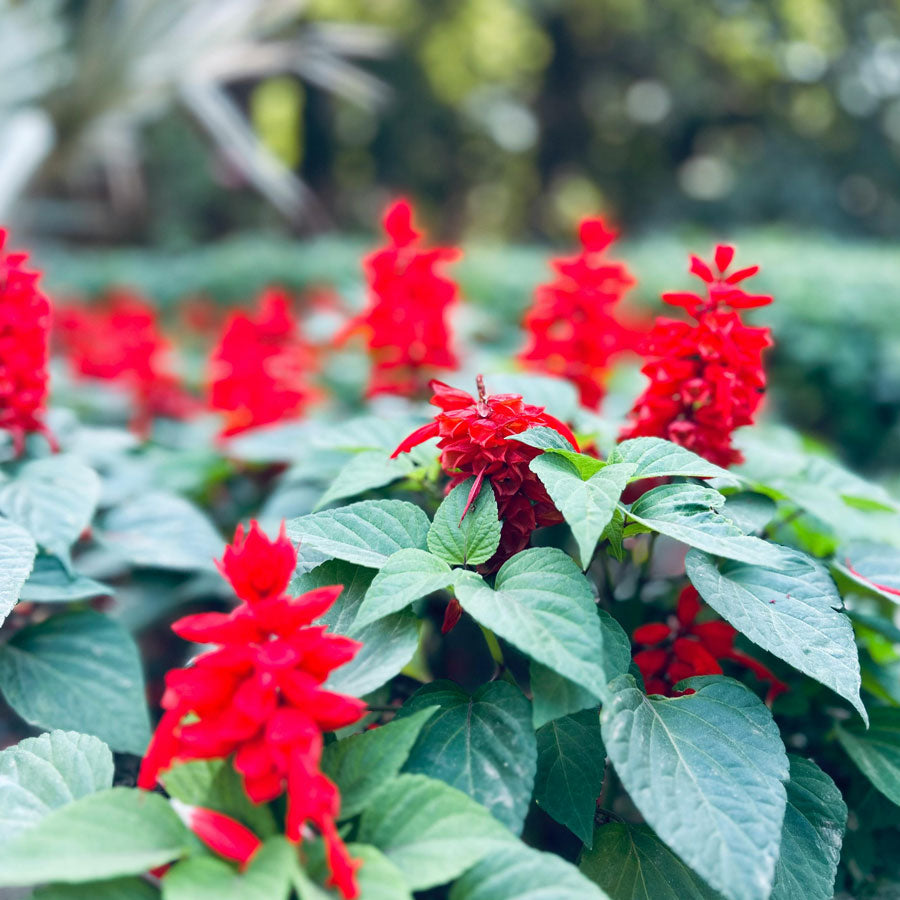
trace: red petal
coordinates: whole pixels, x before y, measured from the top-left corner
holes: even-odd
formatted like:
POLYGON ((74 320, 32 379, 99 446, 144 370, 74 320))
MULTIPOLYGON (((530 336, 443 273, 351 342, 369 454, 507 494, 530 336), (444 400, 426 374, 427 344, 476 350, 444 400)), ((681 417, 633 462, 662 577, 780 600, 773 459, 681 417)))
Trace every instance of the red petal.
POLYGON ((408 436, 395 450, 391 455, 391 459, 395 458, 401 453, 408 452, 414 447, 439 434, 439 425, 435 420, 421 427, 408 436))
POLYGON ((198 643, 214 643, 218 644, 251 643, 258 641, 261 637, 258 627, 246 607, 239 607, 230 613, 202 613, 184 617, 174 622, 171 627, 176 634, 186 640, 198 643))
POLYGON ((707 264, 695 255, 691 255, 690 260, 690 267, 689 271, 693 274, 698 276, 704 281, 708 283, 713 283, 715 279, 711 270, 707 264))
POLYGON ((219 855, 239 863, 243 870, 263 843, 252 831, 242 824, 221 813, 201 807, 192 807, 188 815, 188 824, 191 830, 208 846, 219 855))
POLYGON ((666 640, 671 634, 670 627, 662 623, 650 623, 639 627, 633 632, 633 640, 636 644, 652 646, 666 640))
POLYGON ((758 265, 754 265, 736 271, 727 277, 724 281, 728 284, 736 284, 743 280, 753 276, 758 272, 760 267, 758 265))
POLYGON ((730 265, 733 259, 735 252, 734 246, 730 245, 718 245, 715 250, 715 263, 720 273, 724 273, 730 265))
POLYGON ((695 588, 691 585, 687 585, 680 593, 678 600, 677 613, 679 621, 682 625, 688 625, 693 623, 700 610, 700 600, 699 595, 695 588))

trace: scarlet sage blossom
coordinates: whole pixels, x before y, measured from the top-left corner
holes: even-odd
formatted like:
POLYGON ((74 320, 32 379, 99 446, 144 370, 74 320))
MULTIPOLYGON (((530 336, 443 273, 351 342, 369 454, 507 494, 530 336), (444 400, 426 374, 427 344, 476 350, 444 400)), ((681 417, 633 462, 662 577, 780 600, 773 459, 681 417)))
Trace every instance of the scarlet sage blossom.
POLYGON ((133 426, 139 433, 146 433, 155 417, 186 418, 198 410, 199 404, 184 388, 171 367, 171 344, 161 332, 154 307, 133 291, 116 290, 109 293, 100 304, 91 306, 71 304, 57 310, 57 329, 64 352, 75 372, 82 376, 118 382, 131 392, 135 408, 133 426))
POLYGON ((655 436, 666 438, 724 467, 744 459, 730 441, 734 429, 751 423, 765 391, 766 379, 762 363, 763 350, 772 344, 769 329, 745 326, 739 311, 772 303, 772 296, 746 293, 739 285, 758 271, 757 265, 729 273, 735 248, 719 244, 712 266, 692 255, 691 271, 705 283, 705 295, 683 292, 662 294, 663 301, 683 308, 693 321, 658 318, 645 344, 644 353, 652 359, 642 369, 651 382, 633 408, 622 437, 655 436))
POLYGON ((440 271, 441 265, 458 259, 461 254, 457 248, 438 247, 426 249, 422 247, 422 233, 413 227, 411 205, 402 199, 392 204, 385 213, 383 222, 388 244, 365 258, 364 267, 369 289, 369 307, 342 330, 337 342, 342 342, 354 333, 361 332, 365 335, 372 363, 369 396, 386 393, 411 396, 422 392, 430 378, 442 370, 454 370, 458 364, 453 348, 448 315, 458 296, 458 286, 440 271))
POLYGON ((47 363, 50 320, 50 303, 37 286, 40 273, 26 269, 27 254, 6 252, 7 231, 0 228, 0 427, 11 435, 16 455, 24 450, 26 434, 41 433, 55 450, 56 442, 44 423, 48 385, 47 363))
MULTIPOLYGON (((478 398, 436 380, 430 383, 434 394, 430 402, 441 410, 433 420, 407 437, 393 453, 392 458, 433 437, 439 437, 440 460, 444 472, 452 477, 447 491, 470 478, 474 479, 464 514, 477 496, 484 480, 491 482, 497 502, 499 517, 503 523, 499 548, 484 568, 492 572, 507 559, 527 546, 532 532, 537 527, 560 523, 562 518, 540 481, 527 464, 542 451, 506 437, 536 426, 547 426, 559 432, 577 448, 576 439, 568 427, 539 407, 528 404, 517 394, 486 395, 482 376, 477 376, 478 398)), ((448 608, 444 626, 445 632, 456 623, 461 612, 455 599, 448 608)))
POLYGON ((567 378, 578 388, 582 404, 595 409, 606 392, 604 385, 611 361, 617 355, 634 347, 639 332, 613 315, 613 308, 635 282, 624 264, 606 259, 606 250, 616 239, 617 233, 607 227, 601 218, 585 219, 578 228, 582 249, 578 255, 550 261, 556 275, 554 280, 537 288, 533 305, 525 316, 524 325, 528 335, 528 345, 518 358, 529 368, 567 378))
MULTIPOLYGON (((364 716, 364 702, 322 688, 330 672, 353 658, 362 645, 346 637, 329 633, 326 627, 310 624, 332 606, 343 587, 322 587, 295 598, 285 594, 296 563, 296 551, 282 529, 277 541, 269 541, 254 521, 247 535, 239 525, 232 545, 227 548, 218 567, 243 602, 230 613, 204 613, 181 618, 171 627, 183 639, 216 647, 198 656, 190 666, 168 672, 162 705, 165 710, 141 767, 137 785, 150 790, 156 783, 160 773, 179 761, 231 758, 252 802, 265 803, 287 793, 286 836, 298 843, 311 822, 324 840, 332 881, 346 899, 359 896, 354 874, 360 863, 351 859, 335 827, 341 801, 336 786, 319 770, 324 733, 352 724, 364 716)), ((214 846, 207 830, 204 840, 214 846)))
POLYGON ((720 620, 700 623, 696 621, 701 609, 699 593, 689 584, 681 592, 678 599, 677 614, 670 623, 648 623, 637 628, 633 634, 633 643, 644 648, 634 654, 634 661, 642 673, 648 693, 675 696, 682 692, 673 690, 676 684, 686 678, 704 675, 722 674, 721 661, 727 661, 750 670, 760 680, 769 685, 766 700, 770 702, 788 689, 768 668, 752 657, 733 648, 737 632, 728 622, 720 620))
POLYGON ((261 840, 247 827, 226 815, 210 809, 186 805, 176 801, 172 801, 173 806, 194 834, 215 852, 225 858, 238 863, 242 870, 251 862, 253 857, 262 844, 261 840))
POLYGON ((211 356, 210 405, 226 416, 221 436, 229 436, 251 428, 301 416, 315 394, 307 379, 314 366, 312 350, 301 336, 287 294, 277 290, 267 290, 260 299, 258 313, 254 316, 241 312, 233 314, 226 323, 223 335, 211 356))

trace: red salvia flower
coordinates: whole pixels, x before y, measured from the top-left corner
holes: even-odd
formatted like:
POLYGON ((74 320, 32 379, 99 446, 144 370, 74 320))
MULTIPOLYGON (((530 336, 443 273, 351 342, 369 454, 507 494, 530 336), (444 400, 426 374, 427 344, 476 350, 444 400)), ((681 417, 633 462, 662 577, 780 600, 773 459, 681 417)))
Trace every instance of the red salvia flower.
POLYGON ((41 273, 25 269, 27 254, 5 251, 7 231, 0 228, 0 427, 11 435, 17 456, 23 451, 26 435, 32 432, 42 434, 55 450, 57 444, 44 423, 48 385, 47 365, 49 351, 50 303, 36 285, 41 273))
POLYGON ((769 685, 766 699, 769 703, 789 688, 765 666, 751 656, 733 648, 737 632, 730 624, 722 620, 700 623, 696 621, 701 608, 699 593, 689 584, 681 592, 678 599, 677 614, 667 623, 651 623, 638 627, 633 634, 634 643, 645 648, 634 654, 634 661, 642 673, 648 693, 674 696, 682 693, 673 689, 675 684, 686 678, 704 675, 722 674, 721 661, 725 660, 747 668, 759 679, 769 685))
POLYGON ((296 562, 296 551, 282 530, 277 541, 269 541, 254 521, 246 538, 240 525, 219 566, 243 602, 231 613, 205 613, 184 617, 173 624, 173 631, 188 641, 217 645, 195 659, 190 666, 168 672, 162 704, 165 711, 143 761, 138 781, 140 787, 152 789, 160 772, 177 762, 231 757, 252 802, 268 802, 287 792, 286 834, 290 840, 299 841, 307 822, 314 824, 323 838, 331 869, 331 882, 348 898, 359 896, 354 874, 359 864, 351 859, 334 826, 341 802, 337 788, 319 769, 324 734, 360 720, 366 705, 358 699, 329 691, 321 687, 331 671, 352 659, 362 645, 348 638, 328 633, 326 627, 310 624, 332 606, 342 586, 318 588, 294 599, 285 593, 296 562))
POLYGON ((764 393, 766 380, 761 353, 772 343, 769 329, 748 327, 742 322, 739 310, 770 304, 772 297, 747 293, 738 285, 758 271, 757 265, 728 274, 735 248, 723 244, 716 248, 714 268, 692 255, 690 271, 706 283, 706 296, 687 292, 663 293, 663 301, 683 308, 695 321, 689 322, 659 317, 646 342, 643 352, 654 358, 641 369, 650 379, 650 384, 636 402, 622 437, 655 436, 666 438, 724 467, 742 461, 743 457, 730 441, 734 429, 751 423, 764 393))
POLYGON ((103 302, 95 306, 69 305, 59 309, 57 315, 57 331, 69 362, 78 375, 117 382, 124 385, 133 395, 135 406, 133 425, 138 432, 146 434, 155 416, 180 419, 187 418, 199 409, 199 403, 186 392, 170 365, 171 344, 161 332, 154 307, 135 293, 127 290, 116 290, 107 295, 103 302))
POLYGON ((441 370, 454 370, 458 365, 447 315, 458 297, 457 285, 438 270, 441 265, 458 259, 461 254, 458 249, 441 247, 422 249, 422 234, 412 226, 412 210, 408 201, 402 199, 393 203, 386 211, 383 222, 389 244, 366 257, 363 263, 370 293, 368 308, 344 328, 337 339, 338 343, 360 330, 366 335, 372 366, 369 394, 391 393, 410 396, 422 392, 431 377, 441 370))
MULTIPOLYGON (((507 559, 526 547, 534 528, 561 522, 562 518, 552 502, 543 485, 527 465, 541 450, 505 438, 536 426, 547 426, 559 432, 577 448, 576 439, 567 426, 545 412, 543 408, 524 403, 522 396, 511 394, 486 395, 482 377, 478 376, 478 398, 438 381, 430 382, 434 393, 431 403, 441 409, 434 420, 408 436, 394 452, 392 458, 433 437, 439 437, 440 460, 444 472, 452 477, 447 491, 471 477, 475 479, 469 494, 466 511, 477 496, 485 478, 492 484, 503 526, 498 550, 484 568, 492 572, 507 559)), ((448 610, 444 631, 449 630, 460 617, 459 605, 454 600, 448 610)))
POLYGON ((596 409, 605 393, 604 383, 613 357, 634 347, 638 331, 615 317, 612 308, 635 282, 624 264, 608 260, 604 253, 618 236, 599 217, 581 221, 578 234, 583 248, 577 256, 551 260, 556 276, 554 280, 537 288, 533 305, 525 316, 524 325, 528 335, 528 345, 518 358, 529 368, 567 378, 578 388, 582 404, 596 409))
POLYGON ((225 421, 221 436, 229 436, 254 427, 301 416, 315 394, 306 379, 313 366, 312 352, 300 334, 286 294, 277 290, 267 290, 260 299, 259 309, 255 317, 239 311, 228 318, 222 337, 211 355, 211 384, 210 401, 212 408, 224 413, 225 421))
POLYGON ((219 855, 227 859, 238 863, 241 870, 245 869, 263 842, 248 828, 225 814, 209 809, 187 805, 173 800, 173 805, 187 826, 211 849, 219 855))

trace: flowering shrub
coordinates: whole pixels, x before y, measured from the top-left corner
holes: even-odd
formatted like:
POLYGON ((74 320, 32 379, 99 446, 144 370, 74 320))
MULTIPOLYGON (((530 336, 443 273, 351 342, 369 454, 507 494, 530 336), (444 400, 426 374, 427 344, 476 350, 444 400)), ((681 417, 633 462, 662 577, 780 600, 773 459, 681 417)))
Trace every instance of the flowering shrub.
MULTIPOLYGON (((900 587, 900 503, 781 425, 754 424, 765 383, 762 352, 772 339, 764 325, 746 326, 742 311, 770 301, 741 287, 756 268, 731 273, 733 250, 721 245, 711 266, 692 259, 705 291, 666 295, 688 318, 659 320, 644 345, 648 383, 637 400, 621 393, 598 335, 580 335, 569 356, 591 380, 556 365, 553 351, 528 360, 551 375, 515 374, 485 346, 447 346, 455 287, 433 268, 449 251, 422 249, 402 203, 386 216, 391 247, 369 257, 370 307, 337 333, 342 363, 346 333, 365 327, 374 380, 346 396, 328 389, 329 346, 320 346, 313 312, 272 290, 254 312, 233 311, 210 355, 208 393, 188 378, 184 418, 147 398, 175 377, 156 356, 168 343, 148 303, 122 299, 61 314, 62 347, 79 379, 67 386, 65 365, 53 368, 78 410, 46 406, 48 305, 19 256, 3 256, 0 310, 4 323, 0 513, 0 689, 7 708, 0 762, 0 887, 33 887, 35 898, 112 897, 200 900, 205 897, 502 900, 544 896, 562 900, 817 900, 898 895, 900 874, 892 848, 900 825, 900 636, 894 618, 900 587), (92 404, 84 378, 121 380, 149 425, 139 435, 92 404), (419 393, 435 370, 452 368, 486 371, 432 382, 432 407, 402 396, 365 406, 367 392, 419 393), (616 402, 592 409, 604 388, 616 402)), ((596 222, 582 229, 583 255, 556 266, 560 279, 539 292, 564 320, 578 306, 602 324, 630 276, 602 255, 611 235, 596 222)))

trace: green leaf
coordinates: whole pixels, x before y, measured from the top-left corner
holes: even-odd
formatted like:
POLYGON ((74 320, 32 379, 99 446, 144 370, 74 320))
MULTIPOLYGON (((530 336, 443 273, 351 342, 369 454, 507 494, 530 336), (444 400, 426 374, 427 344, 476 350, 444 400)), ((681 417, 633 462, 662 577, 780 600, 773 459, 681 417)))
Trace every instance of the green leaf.
POLYGON ((657 487, 644 494, 631 505, 628 515, 643 526, 711 554, 755 565, 777 568, 791 564, 791 558, 781 547, 751 536, 747 536, 721 511, 726 499, 717 491, 703 486, 688 484, 672 484, 657 487))
POLYGON ((633 677, 625 675, 610 685, 614 697, 602 714, 603 735, 609 757, 632 800, 663 841, 714 888, 731 900, 767 900, 772 886, 786 801, 787 757, 771 713, 756 695, 739 683, 722 677, 693 678, 681 683, 696 692, 675 698, 647 697, 636 686, 633 677))
POLYGON ((214 560, 222 554, 223 541, 208 518, 195 506, 180 496, 159 492, 152 492, 136 498, 130 498, 122 505, 112 510, 104 517, 99 536, 101 541, 133 565, 180 571, 207 570, 216 572, 214 560))
POLYGON ((834 894, 834 885, 848 811, 840 793, 831 778, 812 761, 790 755, 790 780, 787 785, 787 805, 782 832, 781 848, 771 900, 830 900, 834 894))
POLYGON ((664 439, 656 437, 641 437, 623 441, 614 448, 609 459, 609 463, 632 463, 636 468, 630 480, 676 476, 689 477, 717 477, 726 479, 733 483, 738 480, 734 474, 710 462, 689 450, 664 439))
POLYGON ((329 626, 330 630, 362 642, 363 647, 352 660, 331 673, 325 686, 330 690, 361 697, 375 690, 401 671, 413 656, 418 645, 418 622, 411 613, 398 613, 387 616, 369 624, 359 624, 357 620, 360 608, 375 573, 369 569, 332 559, 311 571, 297 576, 291 581, 291 589, 296 595, 319 587, 340 584, 345 587, 333 607, 318 621, 329 626))
POLYGON ((194 857, 177 863, 163 878, 162 900, 263 900, 286 900, 290 894, 292 873, 297 863, 295 850, 285 839, 278 837, 267 840, 257 851, 244 872, 238 872, 234 866, 220 859, 207 856, 194 857))
POLYGON ((142 754, 148 744, 150 731, 140 659, 133 639, 121 626, 104 615, 87 610, 55 615, 41 623, 24 628, 0 648, 0 688, 12 708, 26 721, 40 728, 61 728, 94 735, 104 741, 115 751, 142 754))
POLYGON ((370 490, 380 488, 408 475, 415 469, 415 464, 406 453, 392 460, 386 450, 368 450, 357 453, 345 464, 316 505, 316 510, 337 500, 356 496, 370 490))
POLYGON ((20 591, 19 598, 22 602, 63 603, 74 602, 112 595, 114 591, 111 587, 84 575, 69 572, 60 560, 56 557, 39 554, 35 560, 33 570, 20 591))
POLYGON ((52 554, 68 561, 69 549, 91 522, 100 494, 100 481, 95 471, 73 456, 56 455, 26 463, 13 479, 0 487, 0 512, 30 532, 38 544, 52 554))
POLYGON ((724 508, 724 512, 744 534, 750 534, 760 531, 773 519, 777 508, 775 502, 764 494, 747 491, 728 495, 724 508))
POLYGON ((621 507, 617 507, 610 521, 601 536, 601 541, 606 540, 609 545, 609 552, 617 561, 622 562, 625 556, 623 545, 625 514, 621 507))
POLYGON ((341 819, 351 818, 361 812, 375 793, 386 783, 396 776, 406 761, 422 727, 428 718, 437 710, 437 706, 431 706, 402 718, 398 718, 380 727, 344 738, 325 747, 321 764, 322 771, 338 786, 341 794, 341 819))
POLYGON ((608 693, 604 668, 605 653, 604 640, 591 587, 572 559, 561 550, 553 548, 532 548, 522 552, 505 562, 497 574, 494 588, 489 587, 480 577, 470 572, 458 572, 454 590, 462 607, 480 623, 511 643, 528 656, 574 682, 602 699, 608 693))
POLYGON ((53 810, 89 794, 111 787, 113 779, 113 761, 111 752, 103 742, 92 736, 57 730, 24 740, 0 752, 0 794, 3 798, 3 808, 0 820, 0 846, 38 822, 53 810))
POLYGON ((605 466, 584 481, 573 464, 558 454, 546 453, 531 460, 530 468, 540 479, 554 503, 569 525, 577 544, 582 569, 586 569, 590 564, 597 544, 612 518, 618 502, 630 476, 634 471, 633 464, 613 464, 605 466))
POLYGON ((483 482, 476 498, 463 519, 463 514, 474 479, 469 479, 452 489, 437 510, 427 536, 428 547, 432 554, 453 565, 479 565, 488 561, 493 555, 499 544, 502 525, 498 517, 498 509, 493 488, 489 480, 483 482))
POLYGON ((536 426, 519 433, 507 436, 505 440, 512 440, 542 450, 562 450, 575 452, 572 444, 561 434, 555 429, 548 426, 536 426))
POLYGON ((538 763, 534 794, 535 802, 557 821, 567 827, 589 847, 592 843, 596 800, 602 787, 606 760, 598 711, 585 710, 576 714, 559 718, 543 726, 537 733, 538 763))
POLYGON ((900 709, 879 707, 872 710, 870 727, 867 731, 855 722, 836 725, 836 733, 840 744, 859 769, 880 792, 894 803, 900 806, 900 709))
POLYGON ((658 838, 648 826, 613 823, 595 830, 593 849, 583 852, 578 866, 585 875, 607 892, 611 900, 721 900, 721 895, 714 891, 658 838))
POLYGON ((178 816, 162 796, 128 788, 112 788, 83 797, 54 811, 10 843, 0 847, 0 886, 19 886, 52 881, 75 883, 142 873, 176 859, 187 852, 191 838, 178 816))
POLYGON ((378 569, 398 550, 412 548, 426 550, 426 535, 430 524, 423 510, 411 503, 397 500, 371 500, 351 504, 341 508, 322 511, 291 520, 287 526, 287 532, 291 539, 331 557, 378 569))
POLYGON ((514 833, 521 831, 528 810, 536 772, 537 748, 531 718, 531 705, 518 688, 504 681, 497 681, 481 686, 472 694, 450 681, 442 680, 423 686, 408 700, 399 713, 401 717, 437 704, 440 708, 424 725, 404 767, 404 771, 436 778, 464 792, 484 806, 514 833))
POLYGON ((347 848, 352 858, 363 861, 357 876, 360 892, 360 898, 367 900, 413 900, 412 894, 400 869, 375 847, 367 844, 350 843, 347 848))
POLYGON ((486 857, 462 876, 450 890, 449 900, 610 900, 606 894, 586 878, 570 863, 553 853, 541 852, 522 844, 505 848, 486 857))
POLYGON ((78 884, 53 884, 40 887, 32 894, 33 900, 159 900, 160 892, 146 880, 140 877, 134 876, 100 881, 91 881, 78 884))
POLYGON ((900 604, 900 550, 890 545, 866 542, 854 542, 841 547, 835 558, 835 567, 853 581, 885 597, 895 603, 900 604))
POLYGON ((866 722, 868 717, 860 696, 861 677, 857 650, 851 622, 840 610, 842 603, 836 587, 824 565, 798 551, 785 551, 790 563, 778 571, 731 561, 718 562, 706 554, 691 549, 686 558, 686 572, 693 585, 710 606, 751 641, 828 687, 849 701, 866 722))
POLYGON ((9 520, 0 518, 0 625, 4 621, 19 599, 21 591, 32 569, 36 553, 36 545, 30 534, 24 529, 9 520))
POLYGON ((413 601, 450 586, 453 579, 450 567, 442 560, 428 552, 417 549, 405 549, 392 554, 376 574, 359 609, 358 624, 362 625, 375 622, 390 614, 406 609, 413 601))
POLYGON ((390 781, 375 795, 361 817, 358 836, 359 842, 374 844, 402 871, 410 888, 415 891, 443 884, 457 877, 487 855, 496 853, 515 839, 485 808, 463 793, 440 781, 420 775, 404 774, 390 781))

